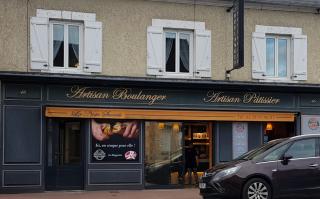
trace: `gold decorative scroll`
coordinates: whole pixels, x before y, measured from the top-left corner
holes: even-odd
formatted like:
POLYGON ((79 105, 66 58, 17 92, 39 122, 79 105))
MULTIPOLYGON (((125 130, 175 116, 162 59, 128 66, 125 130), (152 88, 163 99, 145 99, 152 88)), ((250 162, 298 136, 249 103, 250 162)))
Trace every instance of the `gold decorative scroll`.
POLYGON ((266 112, 240 112, 218 111, 198 111, 176 110, 157 110, 135 109, 117 109, 95 108, 82 108, 60 107, 46 107, 46 111, 45 113, 46 117, 79 118, 99 118, 122 119, 133 119, 156 120, 176 120, 180 121, 184 120, 195 121, 252 121, 275 122, 294 122, 295 117, 294 113, 266 112))

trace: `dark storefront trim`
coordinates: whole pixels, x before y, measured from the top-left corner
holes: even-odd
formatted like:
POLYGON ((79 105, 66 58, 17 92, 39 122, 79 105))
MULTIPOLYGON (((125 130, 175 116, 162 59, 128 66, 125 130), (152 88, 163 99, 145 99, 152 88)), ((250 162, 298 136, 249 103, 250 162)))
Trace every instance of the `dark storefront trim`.
MULTIPOLYGON (((301 125, 300 121, 301 115, 311 115, 320 113, 320 86, 308 84, 281 84, 246 82, 213 81, 207 80, 173 80, 141 78, 106 77, 96 77, 49 74, 23 73, 1 73, 1 103, 2 119, 1 136, 2 150, 0 154, 2 159, 1 170, 1 192, 16 192, 45 191, 46 154, 47 124, 45 111, 47 107, 58 107, 123 110, 153 111, 176 111, 181 114, 183 111, 194 112, 252 112, 256 113, 263 112, 274 114, 284 114, 289 113, 291 118, 295 114, 296 134, 299 134, 301 125), (118 88, 130 91, 130 97, 118 98, 112 95, 118 88), (68 98, 67 94, 72 94, 72 88, 89 88, 78 95, 74 95, 73 99, 68 98), (248 93, 255 93, 258 98, 254 101, 242 101, 248 93), (25 142, 19 144, 12 142, 18 137, 25 142), (21 157, 15 153, 28 153, 29 155, 21 157), (8 146, 16 144, 17 148, 12 148, 8 146), (37 111, 33 112, 32 107, 36 107, 37 111), (27 134, 28 130, 33 133, 27 134), (14 124, 19 121, 19 125, 14 124)), ((123 164, 112 163, 104 164, 91 163, 88 156, 90 150, 87 145, 85 151, 86 156, 84 164, 84 190, 113 189, 144 189, 144 157, 142 156, 139 163, 123 164), (127 182, 111 180, 107 182, 99 180, 97 176, 110 174, 110 171, 117 171, 125 176, 133 176, 127 182)), ((140 151, 144 154, 144 122, 149 120, 146 116, 140 118, 142 131, 140 151)), ((214 125, 214 131, 218 132, 222 129, 230 129, 230 122, 221 122, 214 125)), ((249 144, 251 148, 262 142, 261 136, 256 134, 249 138, 257 142, 249 144)), ((213 143, 229 139, 230 135, 216 134, 213 143)), ((262 131, 262 125, 250 124, 250 129, 262 131)), ((91 128, 88 119, 82 121, 85 131, 91 128)), ((87 131, 83 139, 91 140, 87 131)), ((216 146, 212 146, 213 150, 218 153, 220 149, 216 146)), ((213 154, 215 162, 219 162, 217 154, 213 154)), ((230 151, 225 150, 229 154, 221 154, 225 157, 230 157, 230 151)))

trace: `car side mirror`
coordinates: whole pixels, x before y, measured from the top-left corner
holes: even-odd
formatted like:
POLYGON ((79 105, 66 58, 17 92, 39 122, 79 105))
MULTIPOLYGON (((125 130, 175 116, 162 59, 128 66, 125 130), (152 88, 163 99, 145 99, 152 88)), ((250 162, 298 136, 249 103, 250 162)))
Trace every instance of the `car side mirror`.
POLYGON ((282 158, 282 164, 287 165, 289 163, 290 159, 294 158, 293 157, 292 155, 283 155, 282 158))

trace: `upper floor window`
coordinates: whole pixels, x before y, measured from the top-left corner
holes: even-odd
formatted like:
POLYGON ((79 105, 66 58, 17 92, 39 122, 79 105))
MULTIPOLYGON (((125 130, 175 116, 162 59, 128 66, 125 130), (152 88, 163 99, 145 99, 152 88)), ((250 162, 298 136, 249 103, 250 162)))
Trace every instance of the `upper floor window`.
POLYGON ((155 75, 158 77, 191 78, 206 78, 211 77, 211 32, 205 29, 205 24, 202 22, 167 20, 162 20, 158 19, 152 21, 152 26, 148 27, 148 35, 147 48, 148 52, 147 63, 147 75, 155 75))
POLYGON ((288 78, 288 73, 290 69, 290 38, 282 36, 267 36, 266 41, 266 76, 269 77, 284 78, 288 78))
POLYGON ((256 32, 253 33, 252 42, 252 75, 253 79, 280 81, 284 81, 307 80, 307 37, 302 34, 302 29, 298 28, 275 27, 271 26, 256 26, 256 32))
POLYGON ((31 49, 31 64, 29 68, 46 72, 71 73, 81 73, 102 72, 102 27, 101 22, 95 21, 95 14, 89 13, 83 13, 66 11, 46 10, 37 9, 37 17, 31 17, 31 37, 30 41, 31 49))
POLYGON ((192 74, 192 62, 193 43, 190 42, 193 41, 193 33, 191 32, 179 31, 169 30, 171 31, 165 31, 165 61, 164 59, 165 65, 165 72, 167 73, 171 73, 192 74))
POLYGON ((50 65, 54 67, 60 68, 71 69, 81 69, 81 66, 84 66, 82 61, 83 57, 82 53, 83 49, 82 50, 83 42, 83 25, 75 23, 51 22, 50 25, 50 30, 51 36, 50 43, 50 65))

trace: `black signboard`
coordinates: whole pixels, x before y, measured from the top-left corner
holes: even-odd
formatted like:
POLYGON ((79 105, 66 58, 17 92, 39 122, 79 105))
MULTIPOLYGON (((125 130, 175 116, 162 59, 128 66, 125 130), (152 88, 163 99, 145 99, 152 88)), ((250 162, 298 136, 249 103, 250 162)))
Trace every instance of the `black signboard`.
POLYGON ((244 66, 244 0, 234 0, 233 11, 233 67, 234 69, 238 69, 244 66))
POLYGON ((95 87, 87 86, 72 85, 68 86, 48 86, 48 100, 50 103, 79 104, 114 107, 128 107, 159 108, 166 107, 194 109, 199 108, 213 109, 231 106, 235 106, 242 108, 255 107, 256 109, 260 108, 264 111, 266 107, 271 108, 292 108, 295 104, 294 95, 287 93, 276 93, 254 92, 234 92, 218 90, 209 90, 205 89, 201 90, 175 89, 134 88, 115 87, 95 87))
POLYGON ((139 140, 141 131, 139 122, 130 120, 119 120, 101 119, 103 120, 95 119, 91 119, 91 133, 92 137, 91 142, 91 162, 96 163, 135 163, 139 162, 140 156, 140 142, 139 140))

